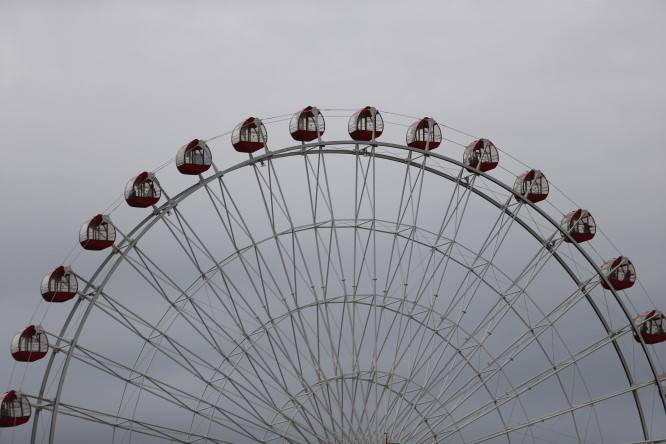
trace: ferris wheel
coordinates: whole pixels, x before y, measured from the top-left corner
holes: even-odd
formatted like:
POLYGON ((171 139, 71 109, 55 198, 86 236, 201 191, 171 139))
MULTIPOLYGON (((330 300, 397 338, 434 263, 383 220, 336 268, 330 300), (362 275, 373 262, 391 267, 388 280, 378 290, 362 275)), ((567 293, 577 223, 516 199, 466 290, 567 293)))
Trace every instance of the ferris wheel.
POLYGON ((72 437, 90 436, 101 442, 315 443, 656 442, 666 438, 666 378, 657 351, 666 338, 666 318, 648 298, 637 296, 637 268, 623 254, 608 254, 593 214, 565 200, 561 211, 552 201, 557 192, 542 170, 525 167, 484 138, 473 137, 437 123, 432 117, 415 119, 366 107, 346 116, 348 137, 327 141, 323 136, 341 112, 308 106, 292 115, 268 119, 246 118, 229 133, 232 147, 245 158, 229 167, 225 160, 225 138, 195 139, 181 146, 172 162, 129 179, 120 203, 84 222, 79 233, 80 247, 43 277, 41 301, 32 322, 13 337, 10 351, 17 362, 12 382, 18 385, 0 396, 0 442, 23 442, 20 432, 34 443, 75 442, 72 437), (267 127, 276 128, 287 121, 292 142, 269 148, 267 127), (385 142, 389 130, 405 130, 405 141, 385 142))

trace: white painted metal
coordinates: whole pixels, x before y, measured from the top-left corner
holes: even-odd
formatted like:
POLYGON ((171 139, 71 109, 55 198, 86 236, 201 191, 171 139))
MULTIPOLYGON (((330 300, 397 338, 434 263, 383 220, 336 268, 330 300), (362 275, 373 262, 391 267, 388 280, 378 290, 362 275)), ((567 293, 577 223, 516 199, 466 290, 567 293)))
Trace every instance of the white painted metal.
POLYGON ((536 442, 541 432, 534 426, 565 416, 572 419, 574 440, 582 442, 588 429, 603 437, 595 405, 626 394, 633 397, 644 439, 651 438, 639 392, 656 384, 659 373, 648 349, 642 344, 643 354, 655 379, 637 381, 620 342, 633 334, 633 318, 619 294, 611 289, 611 297, 627 319, 626 325, 612 327, 592 293, 603 277, 595 261, 575 242, 571 243, 595 274, 579 276, 561 248, 563 233, 558 222, 533 203, 514 200, 511 187, 484 173, 470 175, 460 162, 444 156, 389 143, 325 142, 321 140, 265 153, 213 174, 170 198, 127 233, 116 227, 122 240, 91 277, 76 276, 86 284, 59 333, 52 333, 58 353, 51 355, 36 402, 32 441, 39 442, 46 424, 49 443, 55 441, 58 416, 82 418, 112 427, 115 442, 125 442, 136 434, 186 442, 382 442, 386 432, 401 442, 480 442, 501 437, 511 443, 520 436, 536 442), (69 377, 71 363, 82 364, 119 381, 125 388, 115 414, 69 403, 63 395, 74 383, 69 377), (95 312, 105 314, 144 346, 131 366, 79 343, 86 321, 95 312), (581 361, 603 349, 614 350, 627 384, 611 393, 593 394, 586 381, 567 374, 581 361), (555 358, 546 338, 550 335, 566 345, 562 333, 552 326, 580 306, 588 303, 605 335, 585 341, 582 348, 566 348, 566 358, 555 358), (157 321, 135 312, 131 302, 106 292, 107 284, 117 278, 132 269, 163 301, 163 317, 157 321), (158 227, 166 229, 177 246, 179 258, 195 275, 187 288, 160 265, 160 258, 142 246, 142 239, 158 227), (213 240, 200 234, 193 216, 180 209, 196 192, 207 197, 216 224, 232 247, 225 258, 214 253, 213 240), (542 311, 531 289, 553 262, 570 278, 572 291, 551 308, 542 311), (353 218, 339 215, 332 177, 341 174, 329 165, 337 155, 354 156, 353 218), (377 176, 385 162, 404 164, 394 220, 379 219, 375 211, 385 197, 377 187, 377 176), (467 247, 459 239, 472 198, 495 207, 495 217, 479 246, 467 247), (441 200, 446 208, 438 232, 421 228, 426 181, 432 178, 453 184, 453 192, 441 200), (309 200, 297 206, 287 198, 285 173, 278 170, 281 160, 302 156, 309 200), (530 257, 520 257, 518 272, 504 271, 494 259, 510 245, 510 234, 517 226, 535 240, 530 257), (187 429, 142 418, 143 399, 152 397, 181 410, 192 418, 187 429), (262 222, 241 211, 244 198, 228 188, 225 176, 237 172, 253 177, 262 194, 255 196, 262 222), (552 382, 565 407, 534 414, 524 400, 529 391, 552 382), (547 365, 516 381, 512 362, 534 348, 547 365), (177 385, 158 369, 166 363, 200 385, 200 394, 177 385), (189 346, 171 325, 182 321, 210 350, 205 353, 189 346), (502 346, 493 345, 493 335, 502 334, 511 317, 522 332, 502 346), (467 310, 488 294, 492 295, 472 328, 466 322, 467 310), (466 270, 451 289, 444 277, 450 269, 466 270), (496 432, 475 434, 475 426, 490 418, 496 432), (580 409, 589 409, 588 423, 580 424, 580 409), (261 223, 267 235, 255 237, 255 223, 261 223), (450 290, 448 303, 440 306, 443 289, 450 290), (568 386, 574 380, 579 386, 575 395, 568 386), (196 297, 198 291, 208 294, 210 301, 196 297), (309 224, 295 222, 307 213, 309 224), (495 390, 500 383, 508 388, 503 394, 495 390), (342 295, 328 291, 331 287, 342 289, 342 295), (538 225, 550 227, 545 237, 538 225), (513 412, 526 419, 517 424, 513 412), (518 307, 529 303, 531 313, 518 307), (363 282, 372 282, 369 292, 363 282))

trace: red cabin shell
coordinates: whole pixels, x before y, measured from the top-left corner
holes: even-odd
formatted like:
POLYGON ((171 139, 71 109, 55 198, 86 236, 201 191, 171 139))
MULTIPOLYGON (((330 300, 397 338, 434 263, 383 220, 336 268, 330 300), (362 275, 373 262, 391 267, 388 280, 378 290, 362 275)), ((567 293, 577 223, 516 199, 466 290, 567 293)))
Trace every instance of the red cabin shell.
POLYGON ((441 144, 442 136, 441 130, 439 126, 433 118, 425 117, 424 118, 413 123, 408 129, 406 136, 406 144, 412 148, 432 150, 436 148, 441 144))
MULTIPOLYGON (((539 170, 535 170, 533 169, 522 174, 516 178, 513 189, 516 194, 532 202, 535 203, 546 199, 549 192, 549 184, 544 174, 539 170)), ((519 196, 515 196, 517 200, 521 200, 519 196)))
POLYGON ((81 245, 84 249, 98 251, 112 246, 115 241, 116 231, 107 215, 98 214, 98 215, 87 221, 83 224, 80 230, 79 239, 81 245))
MULTIPOLYGON (((579 209, 566 214, 563 218, 560 225, 563 231, 568 232, 571 237, 577 242, 583 242, 593 239, 596 233, 596 223, 589 211, 583 209, 579 209)), ((566 242, 571 242, 568 237, 564 236, 563 239, 566 242)))
POLYGON ((42 281, 40 290, 43 298, 48 302, 64 302, 73 298, 76 294, 78 290, 78 282, 76 277, 70 268, 61 266, 45 275, 42 281))
POLYGON ((309 106, 294 114, 291 119, 289 128, 292 138, 297 141, 306 142, 312 141, 319 138, 324 134, 325 128, 325 121, 323 116, 316 107, 309 106))
POLYGON ((481 138, 469 144, 466 148, 463 159, 463 164, 472 168, 475 168, 483 172, 485 172, 493 169, 499 164, 499 154, 497 149, 490 140, 481 138))
POLYGON ((13 390, 0 395, 0 427, 13 427, 27 423, 31 416, 31 407, 27 397, 21 392, 17 392, 13 390))
POLYGON ((356 141, 371 141, 381 136, 384 128, 384 124, 382 116, 374 107, 366 106, 366 107, 355 112, 350 118, 348 125, 348 131, 351 138, 356 141))
POLYGON ((640 342, 641 336, 645 344, 654 344, 666 341, 666 316, 661 312, 657 310, 652 310, 638 316, 635 320, 635 324, 639 332, 640 336, 635 334, 634 337, 637 342, 640 342))
POLYGON ((203 140, 195 139, 180 148, 176 157, 176 165, 179 172, 188 175, 198 175, 208 170, 212 163, 212 157, 211 152, 207 145, 203 140))
POLYGON ((161 189, 158 181, 152 173, 142 172, 127 183, 124 194, 126 201, 131 207, 144 208, 148 207, 157 203, 161 196, 161 189))
POLYGON ((237 152, 252 153, 265 147, 267 140, 267 133, 265 127, 259 118, 250 117, 236 126, 233 131, 231 140, 232 144, 237 152))
MULTIPOLYGON (((635 268, 628 258, 622 256, 606 261, 601 267, 602 272, 615 290, 621 290, 629 288, 633 286, 636 280, 636 273, 635 268)), ((602 279, 601 284, 604 289, 611 289, 602 279)))
POLYGON ((11 344, 11 353, 16 361, 25 362, 32 362, 43 358, 47 354, 49 347, 48 339, 45 332, 38 326, 30 325, 17 333, 14 337, 11 344))

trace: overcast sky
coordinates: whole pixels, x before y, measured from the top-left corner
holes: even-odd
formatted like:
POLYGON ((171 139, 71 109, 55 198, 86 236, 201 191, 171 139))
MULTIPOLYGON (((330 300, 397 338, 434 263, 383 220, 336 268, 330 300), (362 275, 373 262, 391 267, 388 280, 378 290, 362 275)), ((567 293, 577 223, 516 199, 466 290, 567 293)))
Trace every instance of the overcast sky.
MULTIPOLYGON (((355 1, 147 1, 141 2, 27 1, 0 0, 0 115, 2 214, 0 237, 0 275, 2 279, 0 336, 8 345, 13 334, 29 320, 39 300, 39 283, 45 272, 57 266, 75 244, 80 223, 117 199, 129 177, 155 168, 173 157, 181 144, 195 137, 208 138, 226 131, 249 115, 264 117, 286 114, 308 105, 330 108, 354 109, 367 105, 412 116, 431 115, 443 124, 491 139, 498 147, 547 174, 549 179, 581 206, 589 209, 617 248, 633 260, 643 287, 666 309, 666 289, 663 180, 666 151, 663 134, 666 123, 666 3, 660 0, 626 1, 355 1)), ((0 357, 0 382, 6 386, 14 362, 7 352, 0 357)), ((223 152, 215 155, 216 164, 225 164, 223 152)), ((229 162, 243 160, 230 153, 229 162)))

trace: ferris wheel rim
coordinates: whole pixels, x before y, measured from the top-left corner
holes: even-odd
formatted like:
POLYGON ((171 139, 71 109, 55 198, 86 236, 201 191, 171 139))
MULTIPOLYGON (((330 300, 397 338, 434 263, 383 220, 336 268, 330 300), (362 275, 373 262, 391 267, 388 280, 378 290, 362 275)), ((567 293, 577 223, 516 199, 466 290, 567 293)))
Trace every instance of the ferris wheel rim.
MULTIPOLYGON (((360 143, 356 141, 320 141, 312 143, 297 145, 266 153, 235 165, 222 171, 217 171, 212 175, 198 182, 172 198, 167 197, 167 201, 128 232, 100 266, 88 283, 82 293, 87 294, 98 273, 108 264, 113 263, 113 271, 124 260, 126 255, 132 250, 140 238, 165 216, 168 211, 175 208, 179 203, 190 195, 213 181, 221 179, 224 175, 236 170, 265 161, 291 156, 334 153, 339 154, 359 154, 359 145, 371 147, 385 147, 405 150, 418 154, 424 154, 422 150, 408 147, 404 145, 394 144, 375 141, 371 143, 360 143), (342 150, 328 150, 324 148, 337 145, 355 145, 356 149, 342 150), (117 255, 116 261, 111 260, 117 255)), ((91 297, 90 303, 69 346, 70 350, 74 348, 81 330, 86 322, 89 313, 95 305, 95 301, 99 292, 115 272, 107 273, 102 283, 91 297)), ((550 216, 533 203, 526 200, 522 204, 527 204, 564 236, 569 236, 550 216)), ((474 171, 473 173, 493 182, 510 193, 514 193, 510 186, 482 171, 474 171)), ((578 243, 572 243, 583 255, 601 278, 606 279, 599 267, 578 243)), ((429 151, 425 156, 432 156, 461 168, 461 173, 466 168, 461 162, 429 151)), ((56 407, 52 411, 53 418, 57 417, 57 406, 59 402, 61 387, 66 377, 67 367, 61 373, 61 380, 58 394, 54 403, 56 407)), ((633 320, 617 292, 611 286, 611 291, 629 321, 633 320)), ((642 347, 656 378, 659 376, 650 354, 643 342, 642 347)), ((373 153, 374 157, 392 161, 404 162, 404 159, 381 154, 373 153)), ((487 195, 483 196, 472 184, 470 191, 495 204, 501 203, 487 195)), ((433 170, 429 170, 424 164, 423 169, 452 181, 454 180, 453 176, 448 177, 433 170)), ((515 219, 526 229, 530 222, 521 223, 522 218, 516 214, 515 219)), ((71 313, 76 311, 83 298, 79 297, 71 313)), ((45 373, 43 381, 43 387, 50 371, 50 363, 49 368, 45 373)), ((642 409, 639 405, 639 410, 644 429, 646 425, 642 415, 642 409)), ((530 231, 532 236, 543 241, 535 231, 530 231)), ((39 409, 35 417, 34 431, 37 426, 39 409)), ((634 384, 629 372, 627 374, 630 386, 634 384)), ((410 160, 408 166, 419 167, 414 161, 410 160)), ((67 363, 71 358, 71 352, 68 351, 67 363)), ((64 325, 61 335, 66 331, 67 325, 64 325)), ((604 324, 609 334, 613 331, 604 324)), ((55 420, 52 419, 52 428, 55 429, 55 420)), ((633 396, 638 400, 636 391, 633 396)), ((603 323, 603 316, 599 315, 603 323)), ((588 302, 593 303, 588 297, 588 302)), ((580 285, 573 276, 575 282, 580 285)), ((43 390, 39 391, 42 396, 43 390)))

